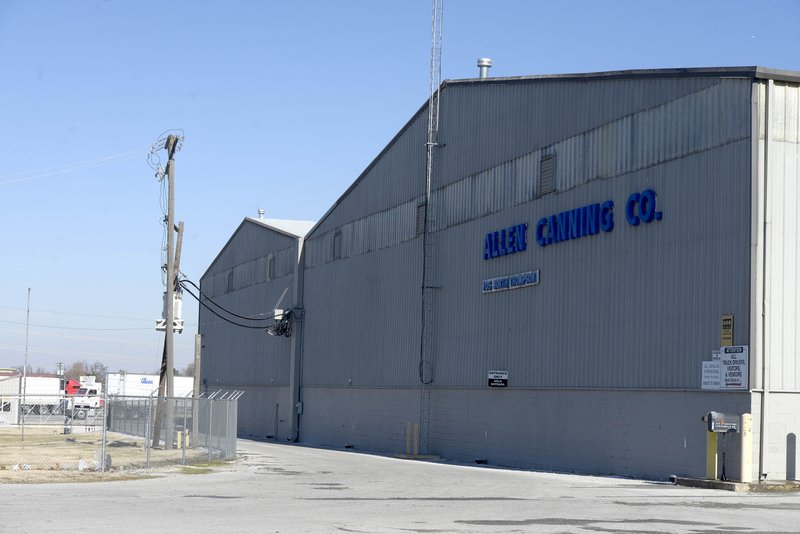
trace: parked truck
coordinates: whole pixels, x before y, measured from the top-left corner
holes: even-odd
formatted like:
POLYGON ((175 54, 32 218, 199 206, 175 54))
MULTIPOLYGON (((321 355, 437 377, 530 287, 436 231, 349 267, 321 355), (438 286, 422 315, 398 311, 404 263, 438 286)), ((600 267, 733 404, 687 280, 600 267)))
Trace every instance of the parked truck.
POLYGON ((75 419, 86 419, 87 415, 94 416, 97 410, 103 405, 102 392, 102 384, 95 381, 95 376, 81 376, 81 386, 75 394, 67 399, 67 415, 75 419))

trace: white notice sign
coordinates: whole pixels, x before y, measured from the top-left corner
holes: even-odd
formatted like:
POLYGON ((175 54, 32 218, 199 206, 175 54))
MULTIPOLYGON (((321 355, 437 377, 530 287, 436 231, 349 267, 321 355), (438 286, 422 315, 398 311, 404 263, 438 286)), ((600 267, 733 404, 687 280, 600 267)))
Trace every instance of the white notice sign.
POLYGON ((739 390, 748 389, 749 363, 749 353, 747 345, 722 347, 719 351, 712 351, 712 361, 702 361, 701 388, 709 390, 739 390))
POLYGON ((747 345, 735 346, 721 347, 720 352, 720 357, 722 380, 721 389, 748 389, 749 357, 747 345))
POLYGON ((490 370, 488 373, 488 387, 508 387, 508 371, 496 370, 490 370))
POLYGON ((721 363, 718 361, 703 361, 702 366, 701 389, 711 389, 716 390, 721 389, 722 385, 721 363))

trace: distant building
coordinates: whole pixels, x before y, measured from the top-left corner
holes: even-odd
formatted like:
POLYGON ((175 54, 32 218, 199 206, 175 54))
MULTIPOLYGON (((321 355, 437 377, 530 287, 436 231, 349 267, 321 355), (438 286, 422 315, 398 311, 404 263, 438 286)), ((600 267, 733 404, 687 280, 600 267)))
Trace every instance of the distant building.
MULTIPOLYGON (((198 327, 203 337, 202 377, 205 389, 245 389, 239 409, 241 434, 397 453, 418 440, 421 451, 460 461, 484 460, 501 465, 663 478, 672 475, 704 476, 707 427, 699 419, 709 411, 753 415, 753 476, 795 477, 800 426, 800 366, 798 256, 800 188, 800 73, 746 67, 636 71, 447 81, 441 86, 439 130, 430 200, 426 194, 426 103, 312 229, 292 232, 258 219, 245 219, 201 279, 204 294, 247 319, 234 320, 256 328, 237 327, 201 307, 198 327), (293 312, 280 320, 259 321, 277 308, 293 312)), ((728 440, 728 474, 737 473, 741 457, 738 438, 728 440)))

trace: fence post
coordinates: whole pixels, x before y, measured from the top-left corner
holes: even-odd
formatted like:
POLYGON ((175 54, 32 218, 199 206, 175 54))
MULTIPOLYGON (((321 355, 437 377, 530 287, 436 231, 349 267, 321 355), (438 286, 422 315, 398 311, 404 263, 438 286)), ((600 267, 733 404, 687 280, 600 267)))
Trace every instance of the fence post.
POLYGON ((208 460, 211 461, 211 432, 212 424, 213 404, 213 400, 209 399, 208 403, 209 407, 208 429, 207 436, 208 460))
POLYGON ((149 469, 150 465, 151 449, 151 434, 152 402, 153 398, 151 394, 148 400, 147 410, 146 425, 145 433, 146 435, 145 445, 146 455, 146 465, 149 469))
POLYGON ((105 472, 106 466, 106 456, 107 434, 107 428, 110 424, 110 411, 108 403, 108 385, 107 374, 106 376, 103 399, 102 422, 102 435, 101 458, 100 462, 101 472, 105 472))
POLYGON ((182 427, 183 429, 182 452, 182 465, 185 465, 186 448, 187 448, 188 433, 186 421, 187 421, 187 404, 185 398, 183 401, 183 423, 182 427))

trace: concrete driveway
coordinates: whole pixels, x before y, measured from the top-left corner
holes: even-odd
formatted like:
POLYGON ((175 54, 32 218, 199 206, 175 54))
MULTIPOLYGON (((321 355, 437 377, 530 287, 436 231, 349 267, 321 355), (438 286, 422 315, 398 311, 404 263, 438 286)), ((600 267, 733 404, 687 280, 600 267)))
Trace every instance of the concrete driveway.
POLYGON ((98 532, 133 533, 172 532, 360 532, 364 533, 513 532, 654 532, 665 533, 778 532, 787 533, 800 531, 800 494, 743 494, 714 490, 699 490, 645 481, 531 472, 411 461, 351 452, 240 440, 241 461, 216 473, 201 475, 172 475, 146 480, 38 485, 0 484, 0 532, 71 532, 88 529, 98 532))

